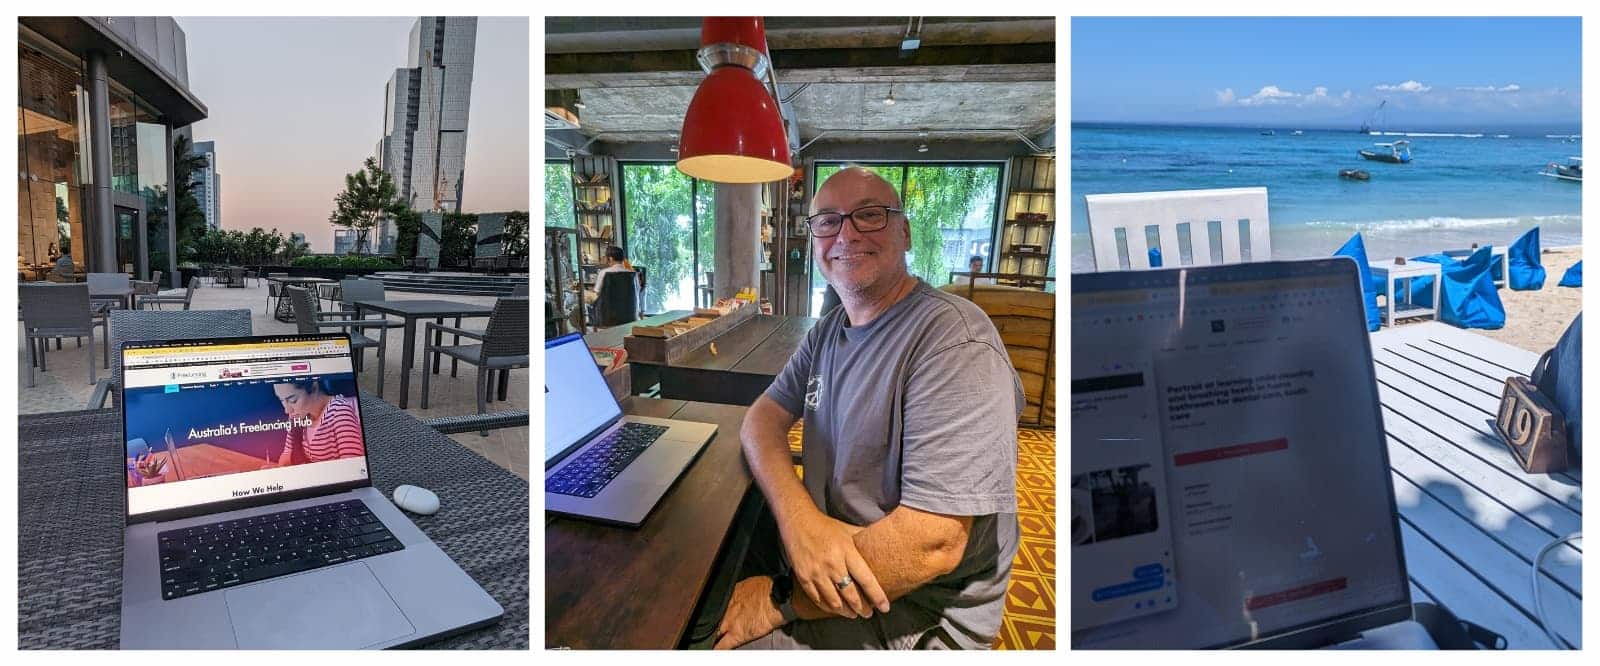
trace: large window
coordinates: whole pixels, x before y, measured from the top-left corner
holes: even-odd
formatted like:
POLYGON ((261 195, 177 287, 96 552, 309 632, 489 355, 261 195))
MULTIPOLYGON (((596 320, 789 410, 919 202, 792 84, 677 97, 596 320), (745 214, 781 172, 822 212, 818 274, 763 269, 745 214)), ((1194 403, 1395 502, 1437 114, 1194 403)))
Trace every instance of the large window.
MULTIPOLYGON (((964 271, 971 256, 983 256, 986 269, 993 269, 991 258, 993 230, 997 222, 998 201, 1002 164, 933 164, 909 163, 861 165, 886 179, 901 197, 911 228, 911 245, 907 260, 909 271, 935 287, 947 284, 950 271, 964 271)), ((814 316, 820 314, 825 281, 813 262, 811 310, 814 316)), ((818 186, 846 165, 840 163, 818 164, 813 182, 818 186)))
POLYGON ((544 168, 545 216, 545 226, 575 228, 572 168, 570 163, 561 162, 559 163, 546 163, 544 168))
POLYGON ((86 162, 83 133, 86 116, 81 109, 81 100, 85 99, 78 71, 27 47, 19 47, 18 110, 18 154, 19 252, 24 262, 33 265, 49 264, 63 252, 69 253, 80 267, 85 259, 83 189, 86 162))
POLYGON ((714 270, 714 189, 712 184, 696 180, 678 171, 672 163, 625 163, 620 165, 622 180, 621 194, 626 253, 633 264, 645 271, 644 307, 646 313, 694 309, 701 287, 709 287, 708 274, 714 270))

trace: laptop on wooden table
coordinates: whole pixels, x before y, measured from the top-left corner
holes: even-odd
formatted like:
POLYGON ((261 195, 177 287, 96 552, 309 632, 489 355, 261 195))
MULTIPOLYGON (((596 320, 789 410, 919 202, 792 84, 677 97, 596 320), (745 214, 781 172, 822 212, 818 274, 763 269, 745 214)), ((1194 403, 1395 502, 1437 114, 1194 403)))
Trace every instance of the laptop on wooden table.
POLYGON ((581 334, 576 333, 545 341, 545 508, 549 512, 626 526, 640 526, 653 508, 717 433, 717 425, 622 414, 581 334))

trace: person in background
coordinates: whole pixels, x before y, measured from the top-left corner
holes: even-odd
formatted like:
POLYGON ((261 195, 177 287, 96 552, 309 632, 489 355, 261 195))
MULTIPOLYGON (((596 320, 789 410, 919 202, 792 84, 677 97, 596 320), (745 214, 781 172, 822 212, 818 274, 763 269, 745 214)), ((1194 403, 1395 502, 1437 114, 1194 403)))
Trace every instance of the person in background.
POLYGON ((1019 545, 1015 483, 1017 462, 1016 420, 1025 404, 1021 384, 993 322, 971 301, 935 289, 909 273, 906 260, 912 234, 899 197, 887 180, 854 166, 833 175, 817 190, 808 222, 818 269, 840 297, 841 305, 817 322, 775 381, 747 411, 740 431, 745 458, 770 508, 771 520, 752 537, 749 574, 787 559, 787 563, 737 581, 717 631, 715 648, 988 648, 999 633, 1012 561, 1019 545), (786 435, 793 424, 803 419, 803 480, 795 471, 786 435))
POLYGON ((63 253, 55 262, 55 272, 64 276, 69 276, 74 274, 75 270, 75 266, 69 251, 63 253))
MULTIPOLYGON (((995 278, 974 278, 970 276, 957 276, 952 284, 965 285, 969 284, 982 285, 996 285, 995 278)), ((970 273, 983 273, 983 268, 984 258, 980 255, 975 255, 969 258, 968 266, 970 273)))
MULTIPOLYGON (((598 299, 598 292, 606 274, 616 272, 634 271, 632 264, 626 259, 624 251, 620 247, 614 246, 608 246, 605 253, 605 265, 596 272, 595 279, 586 296, 587 302, 592 303, 598 299)), ((635 278, 637 284, 638 278, 636 273, 635 278)))

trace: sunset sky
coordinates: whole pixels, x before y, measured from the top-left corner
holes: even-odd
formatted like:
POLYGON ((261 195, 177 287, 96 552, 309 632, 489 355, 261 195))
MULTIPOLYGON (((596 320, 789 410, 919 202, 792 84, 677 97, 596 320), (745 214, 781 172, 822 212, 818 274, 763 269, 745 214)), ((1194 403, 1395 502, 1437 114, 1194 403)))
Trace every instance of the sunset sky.
MULTIPOLYGON (((244 230, 254 227, 304 233, 314 252, 332 251, 332 227, 326 222, 345 174, 358 170, 381 138, 384 86, 395 69, 405 66, 409 31, 416 18, 176 18, 186 33, 190 90, 208 107, 209 117, 192 126, 195 141, 216 141, 222 184, 222 228, 244 230)), ((463 200, 464 212, 529 210, 529 55, 527 18, 479 18, 463 200)))

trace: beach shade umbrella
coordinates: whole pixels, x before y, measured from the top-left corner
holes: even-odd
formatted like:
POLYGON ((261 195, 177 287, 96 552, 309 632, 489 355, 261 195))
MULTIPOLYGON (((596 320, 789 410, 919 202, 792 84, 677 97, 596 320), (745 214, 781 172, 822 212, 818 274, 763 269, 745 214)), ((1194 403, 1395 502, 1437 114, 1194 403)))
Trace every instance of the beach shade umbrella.
POLYGON ((1525 233, 1510 245, 1507 251, 1507 283, 1512 290, 1538 290, 1542 288, 1547 274, 1540 262, 1539 227, 1534 227, 1525 233))
POLYGON ((1161 251, 1157 248, 1150 248, 1148 251, 1148 257, 1150 268, 1158 268, 1162 266, 1161 251))
MULTIPOLYGON (((1443 253, 1410 258, 1413 261, 1423 261, 1440 264, 1442 277, 1441 302, 1438 307, 1440 321, 1463 328, 1498 329, 1505 325, 1505 310, 1496 290, 1492 274, 1493 259, 1490 246, 1483 246, 1466 259, 1459 262, 1443 253)), ((1432 295, 1433 277, 1412 279, 1410 298, 1412 303, 1427 306, 1433 304, 1432 295)))
POLYGON ((1582 287, 1582 270, 1581 266, 1582 262, 1581 260, 1566 270, 1557 286, 1562 287, 1582 287))
POLYGON ((1333 256, 1343 256, 1352 258, 1357 265, 1361 283, 1363 297, 1365 304, 1367 325, 1370 332, 1379 330, 1382 320, 1376 301, 1376 290, 1373 284, 1373 277, 1361 235, 1357 233, 1334 253, 1333 256))

